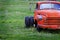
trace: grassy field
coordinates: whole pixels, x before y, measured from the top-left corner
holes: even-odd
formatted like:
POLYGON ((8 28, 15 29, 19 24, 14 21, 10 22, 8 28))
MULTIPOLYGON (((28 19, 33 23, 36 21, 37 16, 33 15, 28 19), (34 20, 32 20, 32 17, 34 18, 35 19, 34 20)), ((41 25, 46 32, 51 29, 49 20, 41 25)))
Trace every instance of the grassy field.
POLYGON ((35 7, 35 4, 31 4, 34 6, 32 6, 32 10, 30 12, 29 7, 29 3, 32 1, 26 1, 16 0, 12 0, 8 1, 10 0, 3 1, 5 0, 0 0, 0 6, 1 4, 0 9, 0 39, 3 40, 60 40, 60 34, 59 33, 55 33, 43 32, 43 31, 39 33, 40 32, 37 32, 36 28, 30 28, 28 29, 24 27, 24 20, 25 16, 33 16, 33 11, 35 7))

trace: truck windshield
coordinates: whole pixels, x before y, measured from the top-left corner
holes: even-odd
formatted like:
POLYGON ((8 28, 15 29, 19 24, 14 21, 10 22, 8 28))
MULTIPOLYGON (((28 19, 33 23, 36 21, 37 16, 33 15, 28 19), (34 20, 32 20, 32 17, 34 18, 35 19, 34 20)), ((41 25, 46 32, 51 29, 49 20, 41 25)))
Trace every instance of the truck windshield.
POLYGON ((40 9, 53 9, 60 10, 60 4, 41 4, 40 7, 40 9))

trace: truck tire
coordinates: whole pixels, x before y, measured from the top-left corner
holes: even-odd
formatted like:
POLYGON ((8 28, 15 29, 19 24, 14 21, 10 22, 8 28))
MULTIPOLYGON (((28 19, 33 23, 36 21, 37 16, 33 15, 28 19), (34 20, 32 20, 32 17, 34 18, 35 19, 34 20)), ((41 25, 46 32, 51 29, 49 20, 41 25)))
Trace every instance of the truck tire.
POLYGON ((41 32, 42 30, 42 28, 41 28, 38 26, 36 27, 38 32, 41 32))
POLYGON ((34 26, 34 18, 32 17, 30 17, 30 26, 34 26))
POLYGON ((30 19, 27 15, 27 17, 25 17, 25 27, 28 28, 30 27, 30 19))

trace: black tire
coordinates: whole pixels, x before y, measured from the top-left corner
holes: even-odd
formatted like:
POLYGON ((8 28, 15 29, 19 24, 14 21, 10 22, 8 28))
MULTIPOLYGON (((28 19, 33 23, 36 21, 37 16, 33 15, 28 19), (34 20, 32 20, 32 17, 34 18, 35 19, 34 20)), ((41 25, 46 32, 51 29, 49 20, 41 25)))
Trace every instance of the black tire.
POLYGON ((38 26, 36 27, 38 32, 41 32, 42 30, 42 28, 41 28, 38 26))
POLYGON ((28 28, 30 27, 30 18, 29 17, 25 17, 25 27, 28 28))
POLYGON ((30 17, 30 26, 34 26, 34 18, 32 17, 30 17))

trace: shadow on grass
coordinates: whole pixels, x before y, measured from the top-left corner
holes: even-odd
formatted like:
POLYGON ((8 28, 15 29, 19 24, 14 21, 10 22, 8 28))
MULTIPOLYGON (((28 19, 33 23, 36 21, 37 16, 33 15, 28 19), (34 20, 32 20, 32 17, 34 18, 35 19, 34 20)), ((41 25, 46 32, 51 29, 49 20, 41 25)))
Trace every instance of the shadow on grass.
MULTIPOLYGON (((43 29, 42 32, 47 33, 58 34, 60 34, 60 30, 56 30, 50 29, 43 29)), ((37 29, 33 27, 23 27, 27 29, 32 28, 31 31, 33 28, 37 30, 34 31, 37 31, 38 33, 37 29)), ((40 33, 41 32, 39 32, 39 33, 40 33)))
POLYGON ((43 33, 44 32, 55 34, 60 34, 60 30, 56 30, 50 29, 43 29, 43 33))

